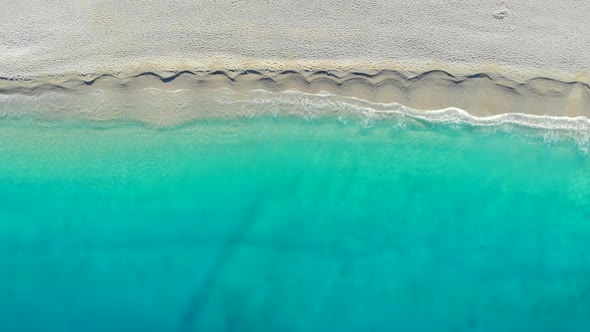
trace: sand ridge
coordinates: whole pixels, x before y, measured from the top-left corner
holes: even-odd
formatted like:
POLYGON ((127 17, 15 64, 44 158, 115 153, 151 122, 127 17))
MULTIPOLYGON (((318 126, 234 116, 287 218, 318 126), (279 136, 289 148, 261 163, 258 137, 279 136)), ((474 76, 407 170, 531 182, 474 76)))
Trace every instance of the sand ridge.
POLYGON ((545 77, 537 77, 522 81, 516 81, 495 73, 452 74, 443 70, 431 70, 417 74, 409 74, 394 70, 375 70, 371 72, 327 70, 306 71, 284 70, 278 72, 259 69, 246 70, 182 71, 174 73, 143 72, 127 77, 107 74, 86 78, 78 76, 65 78, 61 81, 55 79, 51 82, 37 81, 0 80, 0 94, 13 94, 36 95, 55 91, 74 95, 98 90, 122 90, 129 94, 136 93, 142 89, 151 87, 166 90, 184 89, 196 93, 205 89, 217 89, 226 88, 236 91, 248 91, 259 89, 275 92, 294 90, 310 93, 328 92, 337 95, 354 97, 373 102, 386 103, 399 103, 415 109, 430 110, 457 107, 475 115, 489 115, 509 113, 523 113, 560 116, 590 116, 590 84, 580 81, 566 81, 545 77))

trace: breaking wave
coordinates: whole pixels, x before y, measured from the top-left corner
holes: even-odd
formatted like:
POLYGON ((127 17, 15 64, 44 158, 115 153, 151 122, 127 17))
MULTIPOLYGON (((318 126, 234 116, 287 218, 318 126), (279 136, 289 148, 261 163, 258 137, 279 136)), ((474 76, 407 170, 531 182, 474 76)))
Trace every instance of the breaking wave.
POLYGON ((353 97, 346 97, 325 93, 306 93, 292 90, 277 92, 262 90, 253 90, 245 92, 236 92, 229 89, 195 91, 180 89, 171 91, 153 88, 146 88, 131 93, 123 91, 96 90, 91 93, 75 94, 52 92, 36 96, 13 95, 0 95, 0 117, 4 119, 23 118, 35 120, 76 119, 95 121, 105 121, 124 120, 141 122, 155 127, 172 127, 203 119, 226 119, 249 118, 264 116, 295 116, 310 120, 333 117, 344 123, 354 123, 366 128, 383 123, 398 129, 414 126, 442 125, 450 129, 473 128, 483 133, 504 132, 515 136, 540 138, 543 143, 554 143, 566 140, 574 141, 582 153, 588 153, 590 146, 590 120, 584 116, 574 117, 510 113, 486 116, 476 116, 458 108, 448 108, 437 110, 416 110, 397 103, 376 103, 353 97))

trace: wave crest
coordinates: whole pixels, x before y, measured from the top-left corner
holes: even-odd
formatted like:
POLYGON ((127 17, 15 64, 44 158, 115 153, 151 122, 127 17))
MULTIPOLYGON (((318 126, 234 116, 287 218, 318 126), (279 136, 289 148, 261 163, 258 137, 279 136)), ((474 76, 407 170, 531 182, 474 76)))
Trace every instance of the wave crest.
POLYGON ((343 97, 324 92, 313 94, 290 90, 279 92, 256 90, 238 93, 228 89, 195 91, 179 89, 172 91, 146 87, 139 93, 128 94, 124 91, 96 90, 91 93, 75 94, 52 92, 36 96, 14 95, 0 95, 0 117, 5 118, 26 118, 38 120, 65 119, 77 119, 95 121, 127 120, 140 122, 156 127, 170 127, 201 119, 218 119, 249 118, 263 116, 296 116, 311 120, 321 118, 333 117, 344 123, 353 122, 364 128, 369 128, 379 123, 386 123, 397 129, 413 126, 442 125, 452 129, 467 127, 474 128, 484 133, 502 131, 513 135, 541 137, 543 142, 550 144, 565 140, 574 140, 582 153, 588 153, 590 146, 590 120, 584 116, 573 117, 509 113, 486 116, 476 116, 458 108, 448 108, 437 110, 418 110, 396 103, 377 103, 353 97, 343 97))

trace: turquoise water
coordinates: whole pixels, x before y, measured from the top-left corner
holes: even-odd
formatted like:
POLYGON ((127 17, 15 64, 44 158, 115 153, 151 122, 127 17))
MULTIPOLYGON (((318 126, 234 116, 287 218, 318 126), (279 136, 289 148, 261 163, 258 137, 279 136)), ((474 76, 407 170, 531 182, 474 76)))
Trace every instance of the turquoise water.
POLYGON ((335 118, 308 120, 298 117, 263 117, 202 121, 161 129, 135 123, 111 122, 1 120, 0 128, 0 331, 259 331, 589 331, 590 325, 590 159, 574 142, 566 140, 544 142, 532 129, 492 130, 418 122, 401 128, 387 121, 377 121, 369 129, 352 120, 345 124, 335 118))

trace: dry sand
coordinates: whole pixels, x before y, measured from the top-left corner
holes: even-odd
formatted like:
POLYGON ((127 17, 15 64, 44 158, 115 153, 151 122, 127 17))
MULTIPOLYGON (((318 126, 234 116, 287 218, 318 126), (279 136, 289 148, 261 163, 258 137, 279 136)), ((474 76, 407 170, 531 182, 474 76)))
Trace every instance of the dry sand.
POLYGON ((394 1, 327 1, 265 0, 169 1, 58 1, 34 0, 18 2, 2 0, 0 15, 0 93, 33 95, 54 91, 73 93, 111 88, 138 92, 149 86, 164 89, 195 89, 227 87, 236 90, 262 88, 274 91, 293 89, 309 92, 323 91, 380 102, 397 102, 419 109, 461 108, 477 115, 484 115, 515 112, 590 117, 590 18, 590 2, 583 0, 518 1, 466 0, 394 1))

